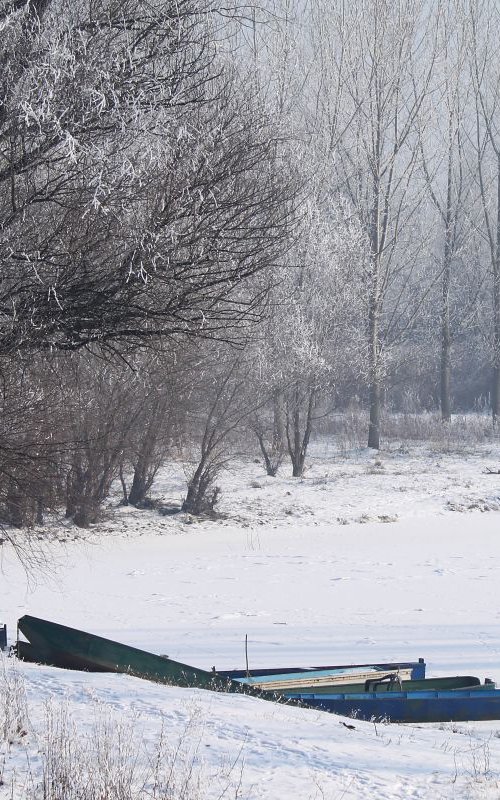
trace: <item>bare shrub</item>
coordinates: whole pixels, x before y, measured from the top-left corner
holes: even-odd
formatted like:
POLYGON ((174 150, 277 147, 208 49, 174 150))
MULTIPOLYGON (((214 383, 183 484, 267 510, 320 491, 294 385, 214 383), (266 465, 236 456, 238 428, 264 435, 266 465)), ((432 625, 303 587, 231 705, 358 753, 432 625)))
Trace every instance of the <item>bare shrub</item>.
POLYGON ((239 429, 246 426, 248 418, 256 409, 252 407, 245 392, 244 376, 245 372, 245 363, 239 358, 228 364, 223 358, 220 366, 215 360, 206 362, 205 371, 201 374, 191 412, 191 426, 197 435, 196 449, 189 470, 187 493, 182 506, 182 511, 195 515, 212 514, 219 499, 220 489, 216 484, 216 480, 235 454, 235 440, 239 429))
POLYGON ((366 436, 367 414, 358 404, 353 404, 343 412, 332 415, 329 421, 328 428, 335 437, 341 455, 346 456, 350 450, 364 448, 364 441, 366 436))
POLYGON ((285 455, 285 431, 283 397, 282 391, 275 390, 272 396, 272 413, 264 406, 259 413, 255 413, 250 421, 249 427, 256 436, 264 463, 267 475, 275 478, 285 455))
MULTIPOLYGON (((411 412, 397 413, 386 411, 382 414, 381 425, 384 439, 387 444, 402 444, 406 442, 427 443, 440 452, 459 452, 472 447, 492 441, 495 437, 490 419, 484 414, 477 413, 452 416, 451 422, 443 422, 438 412, 411 412)), ((324 434, 333 436, 342 455, 347 456, 349 452, 363 447, 364 431, 366 424, 366 412, 359 407, 354 405, 343 412, 334 414, 324 428, 324 434)))
POLYGON ((21 674, 18 670, 16 660, 8 658, 0 652, 0 739, 9 745, 19 741, 27 734, 29 727, 27 700, 24 681, 21 674))
POLYGON ((85 731, 74 719, 67 704, 61 704, 49 701, 46 706, 44 724, 38 743, 41 765, 37 774, 32 766, 23 800, 203 800, 215 786, 219 797, 241 797, 240 791, 242 774, 241 753, 228 764, 222 763, 205 778, 205 766, 200 756, 203 728, 203 720, 198 709, 192 709, 179 733, 172 737, 168 735, 168 727, 165 720, 161 721, 159 733, 150 739, 146 738, 139 716, 125 719, 107 708, 96 707, 93 724, 85 731))
POLYGON ((491 420, 481 414, 455 415, 450 422, 443 422, 439 413, 425 412, 420 413, 388 414, 384 419, 384 434, 388 440, 430 442, 435 448, 444 452, 455 451, 464 447, 483 443, 490 437, 492 430, 491 420))
POLYGON ((102 798, 109 800, 131 800, 142 795, 133 793, 143 785, 145 776, 139 766, 138 755, 132 722, 125 722, 105 712, 98 714, 89 733, 82 735, 71 716, 68 706, 49 702, 46 707, 45 725, 41 738, 42 768, 40 778, 31 782, 26 800, 98 800, 102 798))

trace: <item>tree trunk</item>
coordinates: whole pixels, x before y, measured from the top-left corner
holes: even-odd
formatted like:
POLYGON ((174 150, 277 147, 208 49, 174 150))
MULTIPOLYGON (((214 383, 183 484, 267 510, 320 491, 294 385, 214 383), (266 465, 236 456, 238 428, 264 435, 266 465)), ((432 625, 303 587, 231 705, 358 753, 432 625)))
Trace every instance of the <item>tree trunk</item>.
POLYGON ((441 352, 440 375, 440 403, 442 422, 451 422, 451 343, 450 320, 450 304, 449 300, 451 277, 452 241, 453 232, 452 227, 452 198, 453 176, 453 154, 451 141, 448 150, 447 191, 446 208, 444 218, 445 227, 443 263, 441 310, 441 352))
POLYGON ((36 504, 36 525, 44 525, 44 512, 45 508, 44 503, 42 499, 37 499, 36 504))
POLYGON ((370 402, 370 416, 368 438, 368 447, 379 450, 380 446, 380 419, 381 397, 381 386, 379 360, 379 351, 378 306, 378 299, 374 296, 371 301, 371 306, 369 314, 369 350, 370 388, 369 392, 370 402))
POLYGON ((302 477, 304 472, 305 460, 312 430, 313 420, 313 412, 316 394, 316 389, 310 389, 303 423, 304 427, 304 431, 301 435, 301 412, 300 407, 301 403, 300 390, 298 384, 294 391, 294 398, 292 412, 287 411, 286 428, 286 434, 289 454, 292 464, 292 477, 302 477), (292 419, 293 435, 291 435, 290 426, 290 415, 292 419))
POLYGON ((441 324, 441 351, 440 374, 440 405, 442 422, 451 422, 451 342, 449 297, 451 274, 450 226, 451 222, 450 216, 451 212, 450 206, 448 204, 446 220, 445 242, 442 287, 441 324))
POLYGON ((211 474, 210 466, 200 472, 197 470, 194 477, 189 483, 186 497, 182 505, 181 511, 195 515, 205 514, 213 511, 219 497, 220 491, 219 487, 214 487, 212 492, 212 487, 215 476, 211 474))
POLYGON ((302 452, 300 437, 300 393, 297 385, 295 392, 293 415, 293 450, 291 454, 292 458, 292 473, 293 477, 301 477, 303 473, 305 456, 302 452))
POLYGON ((66 506, 65 515, 67 519, 73 518, 77 509, 77 501, 82 491, 83 475, 81 466, 78 458, 70 469, 66 477, 66 506))
POLYGON ((278 390, 274 393, 273 400, 273 451, 275 455, 281 455, 285 447, 285 434, 284 411, 284 401, 282 392, 278 390))
POLYGON ((279 462, 274 461, 272 457, 272 447, 270 453, 265 441, 263 432, 254 427, 254 431, 258 440, 261 452, 263 457, 267 475, 271 477, 276 477, 279 467, 279 462))
POLYGON ((368 441, 368 447, 374 449, 380 449, 380 406, 381 390, 379 377, 375 374, 372 378, 370 389, 370 415, 368 441))
POLYGON ((130 505, 136 506, 144 502, 149 487, 146 475, 146 466, 141 458, 137 464, 136 464, 133 477, 132 484, 128 497, 128 501, 130 505))
POLYGON ((440 396, 441 418, 443 422, 451 422, 451 358, 449 332, 445 330, 446 323, 443 323, 440 374, 440 396))
POLYGON ((22 493, 16 483, 12 479, 9 484, 6 500, 6 506, 9 524, 17 528, 22 528, 26 523, 24 511, 24 505, 22 493))
POLYGON ((377 116, 375 152, 376 169, 373 176, 373 201, 371 212, 370 229, 369 233, 371 254, 370 258, 371 272, 371 280, 369 301, 368 322, 369 367, 370 383, 369 387, 370 415, 368 437, 368 447, 379 450, 380 446, 380 416, 381 394, 380 363, 380 341, 379 318, 382 302, 380 287, 381 257, 384 239, 384 227, 387 223, 387 214, 383 213, 381 206, 382 194, 380 176, 381 146, 380 118, 377 116))
POLYGON ((440 399, 441 417, 443 422, 451 422, 451 343, 450 324, 449 301, 450 275, 450 260, 449 253, 445 249, 444 270, 443 274, 442 291, 441 324, 441 350, 440 373, 440 399))
POLYGON ((499 421, 500 413, 500 152, 497 155, 497 205, 496 228, 496 250, 493 262, 493 344, 494 351, 493 356, 492 385, 492 413, 493 425, 496 427, 499 421))

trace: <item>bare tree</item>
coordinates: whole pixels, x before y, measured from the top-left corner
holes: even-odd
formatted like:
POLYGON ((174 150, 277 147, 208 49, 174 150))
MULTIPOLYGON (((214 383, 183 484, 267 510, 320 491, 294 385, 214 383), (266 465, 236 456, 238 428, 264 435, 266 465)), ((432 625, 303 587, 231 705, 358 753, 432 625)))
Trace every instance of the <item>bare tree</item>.
POLYGON ((366 237, 368 258, 364 281, 367 321, 367 373, 370 401, 369 447, 379 448, 381 402, 385 371, 384 361, 391 343, 398 338, 398 328, 407 331, 417 311, 415 290, 422 281, 422 274, 417 277, 419 238, 415 233, 416 215, 422 199, 421 191, 414 185, 419 153, 415 138, 416 119, 429 88, 435 57, 435 36, 425 4, 414 0, 401 0, 395 4, 382 0, 360 0, 354 3, 337 2, 329 10, 318 0, 314 4, 315 55, 318 66, 315 124, 323 147, 324 159, 331 164, 334 190, 344 195, 356 210, 366 237))
POLYGON ((68 445, 62 421, 60 389, 50 361, 36 357, 29 362, 19 359, 15 369, 4 369, 1 375, 0 412, 0 515, 2 522, 18 528, 42 523, 45 510, 56 506, 64 497, 64 471, 62 466, 68 445))
POLYGON ((142 408, 142 395, 139 381, 126 363, 111 364, 83 353, 68 355, 64 360, 63 378, 66 398, 65 411, 68 429, 71 433, 71 445, 68 449, 66 481, 66 516, 74 521, 77 526, 85 528, 98 521, 103 502, 108 498, 112 482, 118 477, 123 454, 129 443, 131 432, 142 408))
POLYGON ((120 477, 125 503, 140 507, 146 503, 158 471, 176 451, 184 429, 189 395, 192 389, 194 366, 198 360, 195 348, 173 343, 169 348, 137 354, 133 364, 137 387, 134 403, 139 407, 134 416, 134 422, 129 434, 120 467, 120 477))
MULTIPOLYGON (((97 4, 90 0, 28 0, 24 3, 0 0, 0 92, 0 356, 4 373, 14 374, 22 353, 86 350, 96 356, 106 351, 107 369, 85 357, 61 367, 70 402, 65 410, 64 427, 68 449, 57 465, 67 472, 67 513, 80 524, 89 524, 96 516, 132 435, 133 398, 127 393, 137 382, 112 377, 111 357, 119 362, 127 348, 165 338, 238 339, 247 325, 260 319, 269 282, 265 273, 286 254, 295 211, 295 188, 284 160, 276 157, 276 133, 254 86, 245 86, 227 60, 218 57, 214 18, 222 28, 227 14, 234 20, 238 12, 215 2, 187 0, 108 0, 97 4), (92 369, 103 394, 96 399, 90 386, 92 369), (85 401, 100 414, 87 415, 85 401), (125 411, 119 420, 116 407, 125 411)), ((134 496, 144 495, 160 458, 152 420, 166 419, 165 392, 152 401, 142 449, 136 449, 134 496)), ((19 464, 1 476, 10 517, 16 524, 29 517, 13 513, 23 498, 41 494, 19 464)), ((18 436, 16 453, 29 452, 34 465, 36 443, 18 436)))
POLYGON ((482 230, 491 278, 491 304, 492 314, 490 348, 492 369, 491 388, 491 402, 493 425, 497 425, 500 414, 500 128, 497 121, 500 96, 499 82, 500 64, 495 33, 500 17, 497 5, 487 0, 480 4, 468 3, 469 54, 475 100, 476 124, 475 136, 476 168, 484 224, 482 230))
POLYGON ((467 27, 465 17, 455 0, 439 4, 434 17, 438 38, 437 47, 439 55, 429 93, 422 104, 418 120, 418 136, 422 168, 428 193, 436 218, 428 220, 431 227, 436 229, 434 251, 440 288, 439 312, 440 324, 440 407, 443 421, 450 421, 452 410, 451 390, 453 334, 463 330, 471 310, 465 302, 466 296, 462 290, 459 303, 455 298, 454 286, 460 284, 459 275, 465 268, 460 259, 462 255, 468 256, 466 245, 474 231, 474 212, 473 179, 470 173, 468 154, 473 119, 469 110, 472 97, 470 75, 467 62, 467 27), (436 106, 442 113, 436 114, 436 106))
MULTIPOLYGON (((269 403, 264 402, 261 408, 250 418, 249 425, 250 429, 256 436, 264 463, 267 475, 271 477, 276 477, 285 455, 286 450, 285 417, 285 408, 283 388, 276 386, 271 391, 272 396, 269 403)), ((260 395, 265 397, 269 390, 269 382, 266 381, 266 388, 260 386, 258 391, 260 395)))
POLYGON ((346 204, 336 204, 324 193, 309 198, 304 205, 301 232, 292 255, 296 259, 282 270, 281 281, 273 294, 272 310, 266 331, 264 346, 259 342, 258 373, 261 397, 271 400, 276 432, 280 431, 278 414, 282 407, 276 407, 277 398, 281 400, 284 419, 283 434, 292 465, 292 476, 299 477, 303 474, 307 450, 313 431, 318 400, 332 407, 331 398, 348 362, 352 364, 359 353, 361 342, 360 314, 361 298, 359 283, 363 260, 361 232, 356 217, 346 204))
POLYGON ((250 415, 255 411, 245 390, 245 361, 241 358, 231 358, 231 351, 220 351, 214 361, 214 353, 209 354, 204 364, 200 364, 198 380, 193 388, 190 435, 193 440, 193 466, 189 475, 187 493, 182 505, 182 511, 197 515, 213 512, 220 495, 220 487, 216 485, 217 478, 234 456, 234 441, 237 434, 243 430, 250 415))
POLYGON ((227 67, 218 65, 206 20, 215 10, 214 4, 179 0, 104 2, 49 0, 21 6, 2 4, 3 30, 1 48, 3 99, 0 120, 0 255, 3 263, 0 284, 0 353, 10 353, 16 348, 76 348, 92 343, 140 342, 159 335, 185 333, 231 338, 248 315, 256 314, 263 290, 247 280, 280 258, 291 223, 293 191, 285 171, 276 163, 272 129, 254 94, 240 85, 227 67))
POLYGON ((138 427, 138 436, 131 457, 133 464, 133 475, 129 491, 127 491, 123 475, 123 467, 121 467, 121 479, 126 503, 136 506, 143 504, 152 486, 158 471, 164 463, 169 450, 171 429, 173 422, 171 414, 172 410, 172 399, 170 393, 152 388, 148 391, 141 406, 141 412, 138 427))

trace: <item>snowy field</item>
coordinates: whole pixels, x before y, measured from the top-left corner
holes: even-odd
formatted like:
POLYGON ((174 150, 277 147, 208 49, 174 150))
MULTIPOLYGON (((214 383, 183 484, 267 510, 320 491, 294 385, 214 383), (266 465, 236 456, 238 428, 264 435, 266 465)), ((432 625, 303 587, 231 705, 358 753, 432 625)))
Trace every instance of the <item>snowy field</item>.
MULTIPOLYGON (((53 568, 28 577, 6 544, 2 548, 0 616, 13 640, 17 617, 28 613, 103 635, 204 668, 244 667, 246 634, 250 667, 426 659, 428 675, 471 674, 500 680, 500 475, 487 474, 500 468, 500 447, 495 443, 454 453, 413 447, 340 456, 332 447, 315 448, 304 479, 266 478, 260 465, 249 461, 222 476, 221 520, 205 521, 121 508, 110 509, 107 520, 87 535, 57 523, 37 533, 53 568)), ((500 798, 500 722, 429 725, 387 725, 348 720, 321 712, 276 705, 251 698, 160 686, 125 676, 87 674, 13 663, 10 658, 0 670, 0 691, 26 685, 28 714, 22 727, 0 743, 0 799, 43 797, 44 751, 64 725, 71 733, 76 759, 94 758, 92 748, 107 737, 119 746, 114 767, 123 774, 126 764, 146 793, 136 796, 177 799, 316 800, 418 798, 500 798), (181 783, 155 781, 159 760, 181 783)), ((166 503, 179 503, 184 489, 184 475, 167 469, 157 487, 166 503)))

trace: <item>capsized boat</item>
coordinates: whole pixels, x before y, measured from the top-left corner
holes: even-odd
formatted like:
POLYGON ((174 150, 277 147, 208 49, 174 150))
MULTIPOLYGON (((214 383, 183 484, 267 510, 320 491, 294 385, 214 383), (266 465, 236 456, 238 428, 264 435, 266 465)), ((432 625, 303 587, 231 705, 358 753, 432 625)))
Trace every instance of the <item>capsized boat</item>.
POLYGON ((326 694, 303 693, 292 696, 294 700, 300 699, 306 706, 349 717, 377 722, 406 723, 423 723, 496 720, 500 719, 500 690, 490 683, 475 688, 438 691, 408 691, 383 693, 375 692, 353 693, 346 692, 326 694))

